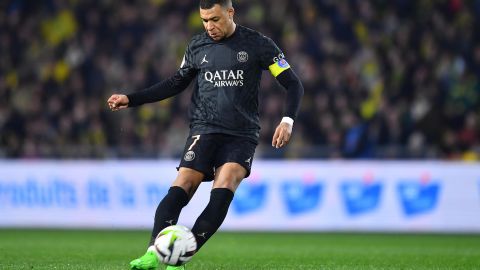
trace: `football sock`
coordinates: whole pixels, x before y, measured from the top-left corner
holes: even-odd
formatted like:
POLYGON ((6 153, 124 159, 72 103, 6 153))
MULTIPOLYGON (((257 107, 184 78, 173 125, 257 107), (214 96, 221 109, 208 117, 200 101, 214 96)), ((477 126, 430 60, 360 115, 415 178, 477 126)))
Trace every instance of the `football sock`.
POLYGON ((210 201, 202 213, 198 218, 193 226, 192 231, 197 241, 197 252, 207 241, 217 230, 223 222, 227 214, 229 206, 233 198, 234 194, 232 191, 226 188, 216 188, 211 191, 210 201))
POLYGON ((160 231, 169 226, 177 223, 180 213, 182 209, 189 201, 189 197, 183 188, 176 186, 172 186, 169 190, 167 194, 162 200, 159 204, 156 210, 153 228, 150 241, 149 246, 153 245, 156 237, 160 231))

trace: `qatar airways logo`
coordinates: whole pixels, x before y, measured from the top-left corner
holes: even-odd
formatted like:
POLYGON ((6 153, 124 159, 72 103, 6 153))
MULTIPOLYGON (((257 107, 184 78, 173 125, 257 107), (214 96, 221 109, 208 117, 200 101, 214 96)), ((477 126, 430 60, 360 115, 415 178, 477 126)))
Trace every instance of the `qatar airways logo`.
POLYGON ((215 87, 236 87, 240 86, 240 87, 244 85, 243 79, 244 71, 242 70, 221 70, 212 72, 209 71, 205 72, 204 77, 205 80, 215 85, 213 86, 215 87))

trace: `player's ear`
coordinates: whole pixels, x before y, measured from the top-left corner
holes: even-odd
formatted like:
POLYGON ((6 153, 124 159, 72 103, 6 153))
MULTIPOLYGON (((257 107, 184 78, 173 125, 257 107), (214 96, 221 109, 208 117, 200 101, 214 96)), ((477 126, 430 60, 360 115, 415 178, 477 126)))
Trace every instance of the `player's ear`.
POLYGON ((233 20, 233 17, 235 13, 235 11, 233 7, 229 7, 227 10, 229 17, 230 20, 233 20))

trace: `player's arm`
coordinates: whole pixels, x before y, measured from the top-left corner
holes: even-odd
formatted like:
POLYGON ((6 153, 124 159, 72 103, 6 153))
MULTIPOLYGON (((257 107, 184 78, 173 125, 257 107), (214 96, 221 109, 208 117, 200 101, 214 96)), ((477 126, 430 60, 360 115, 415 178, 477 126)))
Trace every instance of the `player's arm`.
POLYGON ((114 111, 125 108, 130 107, 135 107, 146 103, 150 103, 160 101, 176 95, 178 94, 187 88, 194 76, 182 76, 179 70, 175 75, 156 84, 148 88, 138 92, 132 93, 127 95, 117 94, 112 95, 108 100, 109 107, 114 111))
POLYGON ((280 123, 276 129, 272 139, 272 146, 277 148, 285 146, 289 142, 293 127, 293 123, 297 115, 304 90, 303 86, 301 82, 286 60, 284 55, 278 47, 270 38, 263 36, 261 42, 262 46, 259 46, 260 65, 263 69, 268 70, 287 91, 286 108, 285 114, 280 123))
POLYGON ((291 135, 294 121, 298 113, 302 97, 304 93, 304 89, 302 84, 300 80, 293 70, 289 67, 281 72, 276 76, 277 81, 285 88, 287 92, 286 103, 286 109, 285 114, 281 122, 277 127, 275 131, 274 135, 272 139, 272 146, 277 148, 285 146, 289 142, 291 135))

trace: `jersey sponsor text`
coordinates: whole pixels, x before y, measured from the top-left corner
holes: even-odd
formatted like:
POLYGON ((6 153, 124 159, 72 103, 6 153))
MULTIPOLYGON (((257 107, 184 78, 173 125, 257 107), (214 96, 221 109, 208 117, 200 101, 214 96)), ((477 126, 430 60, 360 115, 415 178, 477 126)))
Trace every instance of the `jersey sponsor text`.
POLYGON ((213 86, 216 87, 236 87, 240 86, 240 87, 244 85, 244 81, 243 83, 244 77, 243 78, 244 71, 242 70, 216 70, 218 71, 211 72, 209 71, 205 72, 204 79, 209 82, 215 85, 213 86))

